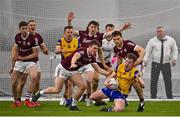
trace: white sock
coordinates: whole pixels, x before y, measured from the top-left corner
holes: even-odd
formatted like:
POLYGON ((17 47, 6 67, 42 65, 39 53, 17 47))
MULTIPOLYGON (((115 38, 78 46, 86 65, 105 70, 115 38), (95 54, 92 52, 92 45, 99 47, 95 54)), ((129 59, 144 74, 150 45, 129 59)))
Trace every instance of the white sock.
POLYGON ((40 93, 40 95, 43 95, 45 91, 43 90, 41 90, 40 93))
POLYGON ((71 106, 72 105, 73 106, 77 106, 77 102, 73 97, 72 102, 71 106))

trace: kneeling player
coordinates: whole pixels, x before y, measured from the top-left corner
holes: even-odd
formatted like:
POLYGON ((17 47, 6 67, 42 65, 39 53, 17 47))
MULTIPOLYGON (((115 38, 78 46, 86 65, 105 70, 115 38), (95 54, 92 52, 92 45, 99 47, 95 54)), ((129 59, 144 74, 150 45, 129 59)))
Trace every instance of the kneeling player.
POLYGON ((116 72, 114 72, 106 79, 104 83, 106 87, 100 90, 93 93, 90 97, 90 99, 94 100, 98 100, 107 98, 114 99, 114 107, 104 108, 100 110, 103 111, 109 111, 120 112, 124 110, 125 106, 126 99, 129 93, 130 93, 131 87, 134 82, 139 82, 140 85, 143 89, 144 87, 144 83, 142 79, 139 77, 141 77, 141 73, 137 68, 133 67, 133 65, 137 58, 135 54, 130 53, 128 54, 127 54, 125 63, 119 65, 116 72), (114 78, 115 76, 118 81, 119 85, 118 89, 114 90, 109 88, 110 86, 110 84, 108 82, 110 78, 114 78))

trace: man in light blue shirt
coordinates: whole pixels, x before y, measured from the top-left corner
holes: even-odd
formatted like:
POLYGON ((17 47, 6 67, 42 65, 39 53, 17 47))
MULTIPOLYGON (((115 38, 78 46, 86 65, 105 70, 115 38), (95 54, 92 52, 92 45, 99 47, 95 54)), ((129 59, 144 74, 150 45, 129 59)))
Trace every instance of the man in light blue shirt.
POLYGON ((173 67, 174 65, 175 67, 178 56, 178 48, 176 44, 176 41, 171 37, 167 35, 163 26, 158 26, 156 29, 157 36, 154 37, 150 39, 146 47, 146 54, 144 58, 144 62, 146 66, 148 59, 150 55, 152 59, 151 76, 151 98, 157 98, 157 85, 160 72, 161 70, 164 79, 166 91, 166 94, 168 99, 172 99, 173 97, 172 92, 171 73, 171 63, 173 67))

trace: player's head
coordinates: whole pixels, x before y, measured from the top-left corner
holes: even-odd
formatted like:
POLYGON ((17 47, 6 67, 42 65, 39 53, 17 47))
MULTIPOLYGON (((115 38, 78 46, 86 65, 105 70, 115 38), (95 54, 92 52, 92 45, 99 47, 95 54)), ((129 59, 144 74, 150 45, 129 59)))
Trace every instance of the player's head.
POLYGON ((93 20, 89 22, 87 28, 86 29, 91 35, 95 35, 99 30, 99 23, 96 21, 93 20))
POLYGON ((114 26, 113 24, 107 24, 105 27, 106 32, 108 32, 113 31, 115 27, 114 26))
POLYGON ((123 43, 122 33, 119 31, 114 31, 112 34, 112 38, 114 42, 115 46, 120 47, 122 47, 123 43))
MULTIPOLYGON (((113 24, 107 24, 105 27, 105 29, 107 33, 113 31, 115 27, 114 26, 113 24)), ((108 41, 112 40, 112 35, 111 37, 107 38, 108 41)))
POLYGON ((88 51, 87 49, 89 55, 91 56, 95 56, 98 49, 99 49, 100 45, 98 41, 94 40, 90 42, 88 47, 88 51))
POLYGON ((19 30, 23 37, 27 37, 28 33, 28 23, 25 21, 21 21, 19 24, 19 30))
POLYGON ((73 27, 71 26, 65 26, 64 29, 64 37, 67 41, 71 41, 73 37, 73 27))
POLYGON ((125 67, 132 68, 134 64, 134 63, 137 59, 137 56, 136 55, 132 53, 128 53, 126 56, 125 63, 125 67))
POLYGON ((34 20, 29 20, 28 23, 28 28, 29 32, 34 33, 35 33, 36 29, 36 21, 34 20))
POLYGON ((156 28, 157 38, 162 39, 163 39, 166 34, 165 32, 165 28, 163 26, 159 26, 156 28))

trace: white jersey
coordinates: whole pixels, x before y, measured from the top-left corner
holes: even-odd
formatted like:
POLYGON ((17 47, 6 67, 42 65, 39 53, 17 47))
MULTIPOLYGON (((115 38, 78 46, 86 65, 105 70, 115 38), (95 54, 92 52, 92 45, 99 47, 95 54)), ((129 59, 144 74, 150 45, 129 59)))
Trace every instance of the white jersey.
MULTIPOLYGON (((113 49, 115 45, 113 41, 113 40, 108 41, 107 39, 103 39, 102 42, 102 47, 104 55, 105 62, 110 61, 114 54, 113 53, 113 49)), ((98 60, 97 60, 98 62, 100 61, 98 60)))

